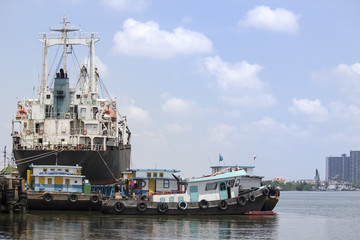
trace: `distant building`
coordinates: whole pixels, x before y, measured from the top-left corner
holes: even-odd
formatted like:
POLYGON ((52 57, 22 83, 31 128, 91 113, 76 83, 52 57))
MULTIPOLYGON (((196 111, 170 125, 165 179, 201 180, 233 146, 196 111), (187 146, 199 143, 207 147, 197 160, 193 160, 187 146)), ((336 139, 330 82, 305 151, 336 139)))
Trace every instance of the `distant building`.
POLYGON ((360 183, 360 151, 350 151, 350 156, 347 156, 347 154, 343 154, 339 157, 333 156, 326 157, 326 181, 333 180, 348 182, 355 183, 360 183))
POLYGON ((276 177, 272 180, 275 182, 280 182, 285 183, 285 181, 286 181, 284 177, 276 177))

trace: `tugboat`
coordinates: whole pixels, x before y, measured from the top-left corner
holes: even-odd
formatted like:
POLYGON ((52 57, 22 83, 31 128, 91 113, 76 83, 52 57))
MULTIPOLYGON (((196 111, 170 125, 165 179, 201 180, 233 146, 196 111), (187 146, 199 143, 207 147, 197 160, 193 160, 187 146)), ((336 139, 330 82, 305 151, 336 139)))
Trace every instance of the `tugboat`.
POLYGON ((277 193, 265 186, 261 186, 261 181, 262 177, 248 175, 244 169, 237 168, 233 170, 218 172, 207 176, 183 180, 173 175, 177 182, 178 187, 177 191, 155 192, 149 191, 144 195, 136 197, 131 197, 116 196, 103 202, 102 209, 102 213, 132 215, 154 215, 158 214, 173 215, 235 215, 244 214, 248 212, 261 211, 268 195, 277 193))
POLYGON ((101 98, 98 91, 98 84, 101 80, 98 70, 95 66, 95 43, 100 40, 96 33, 82 33, 79 28, 70 26, 64 15, 63 21, 60 26, 49 28, 52 32, 48 34, 42 34, 39 39, 43 44, 43 56, 42 75, 38 98, 34 99, 27 98, 17 104, 18 109, 16 116, 12 121, 13 154, 21 177, 26 178, 26 173, 31 164, 40 165, 59 165, 74 166, 78 165, 82 167, 82 174, 93 184, 109 184, 117 182, 120 178, 122 172, 129 168, 131 151, 130 138, 131 133, 127 125, 127 118, 119 114, 116 101, 109 96, 101 98), (88 46, 89 52, 88 64, 79 66, 80 76, 72 76, 77 83, 75 87, 70 87, 67 62, 67 56, 74 53, 74 48, 78 45, 88 46), (48 48, 58 45, 58 50, 62 51, 54 79, 52 84, 48 85, 48 73, 47 58, 48 48))

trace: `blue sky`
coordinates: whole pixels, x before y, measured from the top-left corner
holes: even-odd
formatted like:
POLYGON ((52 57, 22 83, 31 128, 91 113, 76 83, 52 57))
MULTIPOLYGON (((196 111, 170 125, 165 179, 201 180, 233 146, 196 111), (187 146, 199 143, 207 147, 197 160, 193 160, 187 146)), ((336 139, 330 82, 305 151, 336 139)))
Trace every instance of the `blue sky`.
MULTIPOLYGON (((42 45, 37 39, 40 32, 48 32, 50 26, 58 25, 64 13, 72 25, 79 25, 84 32, 99 32, 101 40, 96 43, 96 55, 101 77, 111 95, 117 98, 121 114, 128 116, 129 126, 132 132, 132 156, 133 168, 173 168, 181 170, 184 177, 198 176, 210 172, 210 165, 218 164, 218 153, 222 154, 226 165, 254 165, 253 156, 257 155, 255 173, 269 179, 280 175, 290 180, 314 178, 316 167, 325 177, 325 158, 360 149, 360 60, 359 1, 331 1, 221 0, 204 1, 134 0, 60 0, 8 1, 0 2, 0 24, 2 32, 0 40, 1 106, 3 113, 0 122, 1 137, 0 147, 11 149, 11 120, 16 113, 17 98, 35 97, 41 73, 42 45)), ((88 56, 78 56, 81 61, 88 56)))

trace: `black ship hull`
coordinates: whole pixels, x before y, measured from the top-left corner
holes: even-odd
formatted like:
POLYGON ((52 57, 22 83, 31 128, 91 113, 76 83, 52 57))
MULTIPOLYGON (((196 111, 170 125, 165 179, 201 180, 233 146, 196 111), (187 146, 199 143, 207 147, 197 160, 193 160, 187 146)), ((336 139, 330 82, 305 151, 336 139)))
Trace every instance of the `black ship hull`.
POLYGON ((208 208, 200 207, 198 202, 188 202, 186 209, 179 209, 179 203, 173 202, 169 203, 165 203, 136 200, 125 200, 111 199, 104 201, 101 209, 102 213, 130 215, 194 215, 198 216, 205 215, 240 215, 250 211, 260 211, 264 203, 265 199, 265 195, 260 195, 253 201, 247 201, 243 204, 238 204, 236 198, 232 198, 224 200, 208 201, 208 208), (161 209, 161 205, 167 206, 163 209, 161 209), (225 202, 224 206, 220 207, 223 202, 225 202))
POLYGON ((126 145, 115 149, 103 151, 77 150, 68 150, 64 149, 60 150, 23 150, 17 149, 13 151, 20 176, 26 179, 28 170, 31 164, 38 165, 64 165, 73 166, 78 165, 82 167, 82 174, 89 180, 92 185, 96 185, 111 184, 116 182, 120 179, 122 172, 126 171, 126 169, 130 167, 130 163, 131 145, 126 145))

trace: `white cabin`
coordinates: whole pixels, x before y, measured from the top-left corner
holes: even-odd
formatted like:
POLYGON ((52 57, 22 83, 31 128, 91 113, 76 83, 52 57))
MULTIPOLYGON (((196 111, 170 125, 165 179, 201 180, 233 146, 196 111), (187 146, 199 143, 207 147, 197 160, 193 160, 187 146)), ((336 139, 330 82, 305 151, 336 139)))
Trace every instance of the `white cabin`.
POLYGON ((238 197, 240 191, 249 189, 260 188, 261 186, 261 181, 262 177, 255 176, 251 176, 243 169, 237 169, 237 170, 225 172, 219 172, 211 175, 198 178, 186 179, 180 184, 185 187, 184 191, 180 191, 176 194, 158 194, 156 193, 150 194, 151 196, 150 200, 156 202, 179 202, 183 201, 188 202, 198 202, 205 198, 208 201, 228 199, 238 197))
POLYGON ((32 170, 28 170, 28 182, 32 183, 32 187, 34 191, 49 191, 53 192, 57 191, 66 192, 77 192, 81 193, 83 190, 82 188, 83 180, 85 176, 81 175, 81 167, 77 165, 78 166, 72 166, 50 165, 35 165, 31 165, 32 170))
POLYGON ((128 180, 129 185, 128 189, 124 190, 134 190, 135 195, 151 194, 155 192, 164 192, 169 193, 178 191, 177 179, 172 175, 180 172, 179 170, 171 169, 127 169, 127 172, 123 172, 124 178, 128 180))

